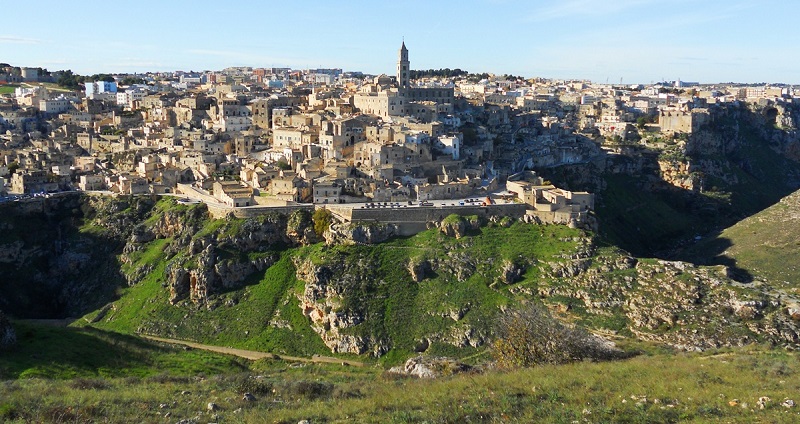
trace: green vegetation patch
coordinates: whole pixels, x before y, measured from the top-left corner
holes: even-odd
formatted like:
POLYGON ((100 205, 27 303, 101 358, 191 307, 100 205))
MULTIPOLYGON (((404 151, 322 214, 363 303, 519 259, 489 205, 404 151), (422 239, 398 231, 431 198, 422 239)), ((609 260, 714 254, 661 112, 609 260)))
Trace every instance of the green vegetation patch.
POLYGON ((686 257, 700 258, 707 263, 729 265, 746 280, 755 277, 766 280, 777 288, 796 290, 800 289, 800 265, 796 260, 800 252, 800 232, 797 221, 800 217, 800 193, 796 192, 775 205, 747 218, 724 230, 716 236, 703 240, 688 250, 686 257))
POLYGON ((19 341, 16 347, 0 355, 0 379, 27 378, 69 379, 83 377, 94 377, 149 376, 159 374, 185 376, 206 373, 212 374, 239 371, 247 368, 247 361, 235 359, 228 356, 193 350, 187 350, 144 340, 134 336, 120 334, 92 328, 58 328, 24 322, 14 322, 19 341))
MULTIPOLYGON (((212 296, 212 305, 196 306, 185 300, 176 305, 169 304, 169 288, 165 286, 164 273, 166 262, 160 262, 137 284, 123 290, 119 299, 113 303, 112 309, 101 319, 92 325, 98 328, 126 333, 142 333, 212 344, 284 354, 295 354, 309 356, 328 352, 317 335, 309 328, 307 318, 303 316, 294 292, 297 282, 289 253, 285 251, 276 263, 263 272, 254 274, 242 289, 212 296)), ((97 314, 93 313, 86 317, 91 320, 97 314)), ((154 241, 147 250, 154 249, 154 241)))
POLYGON ((162 422, 168 412, 170 423, 193 418, 218 421, 295 423, 305 419, 314 422, 530 422, 554 423, 569 422, 753 422, 792 423, 800 420, 800 409, 781 405, 788 400, 798 401, 798 359, 795 353, 758 347, 701 353, 642 356, 623 361, 540 366, 513 371, 459 374, 433 380, 422 380, 383 373, 373 368, 349 368, 336 365, 294 365, 276 361, 257 362, 258 373, 230 373, 202 378, 184 378, 159 375, 144 378, 78 379, 67 382, 27 379, 0 384, 0 420, 26 422, 78 421, 83 422, 162 422), (217 411, 207 412, 209 402, 216 404, 217 411), (243 393, 250 393, 253 400, 244 400, 243 393), (757 404, 763 399, 763 409, 757 404))

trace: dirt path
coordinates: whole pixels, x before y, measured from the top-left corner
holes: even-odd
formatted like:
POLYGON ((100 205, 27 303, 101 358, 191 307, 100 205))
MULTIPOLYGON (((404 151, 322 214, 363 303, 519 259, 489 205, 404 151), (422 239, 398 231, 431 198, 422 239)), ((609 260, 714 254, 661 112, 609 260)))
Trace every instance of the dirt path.
POLYGON ((140 334, 140 337, 155 341, 186 346, 193 348, 236 356, 252 360, 265 359, 276 359, 299 362, 322 363, 327 363, 340 364, 361 367, 366 366, 362 362, 347 360, 336 358, 316 355, 311 358, 298 357, 282 355, 277 355, 270 353, 217 346, 201 344, 187 341, 157 337, 148 335, 140 334))

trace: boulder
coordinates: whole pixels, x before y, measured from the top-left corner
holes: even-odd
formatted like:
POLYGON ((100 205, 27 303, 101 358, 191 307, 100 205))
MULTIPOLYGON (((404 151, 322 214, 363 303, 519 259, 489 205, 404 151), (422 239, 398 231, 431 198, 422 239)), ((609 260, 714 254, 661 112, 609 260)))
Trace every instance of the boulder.
POLYGON ((472 369, 470 366, 459 362, 453 359, 444 357, 431 357, 420 356, 408 359, 403 366, 394 367, 388 370, 389 373, 400 374, 421 378, 434 378, 468 371, 472 369))
POLYGON ((418 283, 424 280, 432 271, 430 262, 428 260, 416 259, 412 259, 409 263, 407 267, 413 281, 418 283))

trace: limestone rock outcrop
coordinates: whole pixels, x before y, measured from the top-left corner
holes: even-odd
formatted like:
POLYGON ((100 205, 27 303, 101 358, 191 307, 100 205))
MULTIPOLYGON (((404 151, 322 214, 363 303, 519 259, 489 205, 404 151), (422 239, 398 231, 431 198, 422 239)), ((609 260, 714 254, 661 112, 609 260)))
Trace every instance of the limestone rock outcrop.
POLYGON ((466 372, 473 370, 471 366, 446 357, 434 357, 418 356, 407 360, 402 366, 391 367, 388 371, 389 373, 406 375, 421 378, 434 378, 466 372))
POLYGON ((453 237, 458 239, 464 237, 468 231, 479 229, 481 224, 480 220, 477 216, 465 217, 457 215, 450 215, 437 224, 442 233, 448 236, 453 237))
POLYGON ((370 276, 362 271, 366 264, 360 264, 356 261, 338 261, 321 265, 315 265, 309 260, 296 260, 297 278, 305 282, 304 292, 298 295, 303 314, 310 319, 312 328, 333 353, 349 353, 360 354, 369 353, 375 356, 380 356, 389 350, 389 342, 373 334, 352 334, 349 330, 366 320, 366 311, 359 303, 352 301, 357 292, 368 289, 374 282, 370 276))
POLYGON ((383 242, 397 235, 397 225, 389 223, 334 223, 329 230, 325 234, 325 240, 328 245, 339 244, 348 244, 371 245, 383 242))
MULTIPOLYGON (((170 289, 170 303, 177 304, 185 299, 195 304, 211 306, 209 299, 213 294, 241 287, 249 276, 255 272, 263 271, 277 261, 278 253, 270 253, 273 249, 314 241, 316 236, 307 234, 312 228, 309 214, 298 211, 289 216, 277 215, 268 215, 240 220, 225 219, 217 230, 199 237, 196 234, 202 221, 207 214, 207 210, 203 207, 186 210, 167 210, 153 222, 140 224, 132 232, 124 249, 121 260, 125 263, 132 263, 131 255, 140 251, 146 243, 159 239, 169 240, 163 250, 164 259, 169 261, 164 272, 165 285, 170 289)), ((127 272, 128 284, 133 285, 153 270, 146 266, 127 272)))
POLYGON ((775 344, 795 344, 799 341, 800 327, 791 317, 791 308, 783 305, 781 299, 729 279, 725 267, 702 267, 683 262, 658 260, 638 260, 623 255, 600 256, 583 258, 557 267, 540 265, 540 271, 548 281, 539 286, 538 295, 544 298, 563 297, 571 299, 588 313, 599 316, 622 315, 626 328, 638 338, 665 344, 684 350, 695 350, 746 345, 763 339, 775 344))

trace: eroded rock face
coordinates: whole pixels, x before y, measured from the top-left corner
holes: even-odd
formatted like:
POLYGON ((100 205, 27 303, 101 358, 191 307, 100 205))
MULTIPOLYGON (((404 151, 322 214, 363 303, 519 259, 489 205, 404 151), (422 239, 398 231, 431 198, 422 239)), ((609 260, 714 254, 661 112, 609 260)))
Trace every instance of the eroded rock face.
POLYGON ((749 344, 763 339, 777 344, 797 343, 800 329, 791 314, 793 308, 785 306, 779 299, 731 280, 724 267, 700 267, 689 263, 658 260, 638 261, 627 256, 598 257, 593 258, 589 266, 571 264, 560 267, 542 267, 542 271, 550 278, 555 278, 562 283, 541 285, 538 293, 541 297, 564 296, 573 299, 582 304, 587 313, 603 316, 612 311, 622 312, 627 322, 626 326, 637 338, 666 344, 684 350, 700 350, 749 344))
POLYGON ((367 266, 356 261, 338 261, 324 265, 314 265, 308 260, 296 260, 297 278, 306 282, 304 292, 298 295, 303 314, 310 319, 312 328, 333 353, 348 353, 361 354, 368 353, 379 357, 388 351, 388 342, 371 334, 350 334, 348 330, 362 323, 365 319, 365 309, 357 302, 350 301, 357 291, 361 291, 375 283, 369 275, 363 271, 367 266))
MULTIPOLYGON (((455 215, 452 215, 445 218, 437 224, 441 232, 446 235, 458 239, 464 237, 468 231, 479 229, 482 222, 476 217, 463 217, 455 215)), ((514 221, 508 220, 509 224, 514 221)))
POLYGON ((340 244, 353 244, 368 245, 377 244, 388 240, 397 234, 397 225, 389 223, 334 223, 324 235, 327 245, 340 244))
POLYGON ((666 182, 676 187, 692 191, 699 188, 700 178, 697 172, 697 167, 688 162, 672 161, 658 161, 661 177, 666 182))
MULTIPOLYGON (((252 254, 280 247, 291 246, 297 241, 311 240, 306 231, 313 231, 308 222, 303 221, 305 215, 296 214, 289 218, 279 215, 251 218, 239 223, 223 224, 220 229, 201 237, 194 236, 207 212, 205 207, 186 211, 167 211, 154 223, 138 226, 129 237, 121 259, 123 263, 132 263, 128 255, 143 249, 146 243, 156 239, 173 238, 163 249, 164 260, 174 257, 169 263, 164 274, 165 283, 170 291, 170 303, 175 304, 187 299, 196 304, 210 306, 209 296, 224 290, 235 289, 242 286, 247 278, 255 272, 263 271, 278 260, 277 254, 252 254), (249 252, 246 257, 231 252, 249 252)), ((142 267, 128 272, 128 282, 131 286, 152 271, 152 267, 142 267)))
POLYGON ((412 259, 407 266, 409 272, 413 281, 418 283, 422 281, 430 274, 432 270, 430 262, 428 260, 418 259, 412 259))
POLYGON ((446 222, 444 221, 439 224, 439 228, 442 233, 450 237, 458 239, 465 236, 467 228, 466 222, 462 220, 451 220, 453 221, 446 222))
MULTIPOLYGON (((168 286, 170 290, 170 303, 175 304, 187 298, 195 304, 208 304, 209 296, 224 289, 230 289, 240 287, 249 275, 257 271, 261 271, 272 265, 278 259, 272 255, 245 261, 229 259, 218 260, 216 248, 213 244, 207 244, 203 250, 193 256, 196 263, 191 268, 186 268, 176 263, 170 263, 165 272, 168 286)), ((190 249, 197 249, 199 245, 193 244, 190 249)))
POLYGON ((512 284, 516 282, 520 279, 522 274, 524 270, 523 267, 508 260, 505 260, 500 271, 500 281, 504 284, 512 284))
POLYGON ((12 348, 16 345, 16 334, 14 329, 10 322, 4 314, 0 311, 0 350, 12 348))

